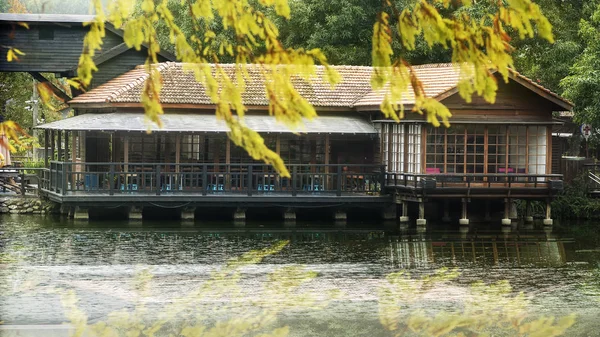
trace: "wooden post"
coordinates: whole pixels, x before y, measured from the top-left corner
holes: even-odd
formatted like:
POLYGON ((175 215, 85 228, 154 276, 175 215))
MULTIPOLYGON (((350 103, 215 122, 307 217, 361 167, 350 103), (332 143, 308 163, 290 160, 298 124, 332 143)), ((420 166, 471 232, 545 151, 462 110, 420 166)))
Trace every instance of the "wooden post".
POLYGON ((55 151, 56 142, 55 135, 55 130, 51 130, 51 161, 54 161, 55 159, 55 155, 54 157, 55 151))
POLYGON ((228 137, 226 140, 226 166, 224 184, 225 182, 225 188, 228 192, 231 188, 230 169, 231 159, 231 142, 228 137))
POLYGON ((329 168, 330 160, 330 134, 326 134, 325 137, 325 157, 324 162, 326 166, 325 167, 326 180, 325 183, 325 189, 328 190, 330 189, 330 181, 329 172, 330 172, 329 168))
MULTIPOLYGON (((129 186, 129 164, 128 166, 129 160, 129 137, 126 133, 123 137, 124 151, 124 170, 125 178, 124 180, 125 186, 129 186)), ((139 182, 136 183, 139 184, 139 182)))
POLYGON ((172 185, 172 189, 176 189, 182 188, 181 187, 181 183, 183 179, 181 179, 180 170, 180 165, 181 143, 181 135, 177 133, 175 141, 176 142, 175 147, 175 162, 176 166, 175 167, 176 178, 174 183, 175 183, 176 188, 175 188, 172 185))
POLYGON ((59 161, 63 161, 62 154, 63 154, 62 147, 62 133, 64 133, 60 130, 58 131, 57 144, 57 160, 59 161))
POLYGON ((49 142, 49 133, 48 129, 44 129, 44 159, 45 167, 47 168, 49 167, 49 163, 48 146, 50 145, 49 142))

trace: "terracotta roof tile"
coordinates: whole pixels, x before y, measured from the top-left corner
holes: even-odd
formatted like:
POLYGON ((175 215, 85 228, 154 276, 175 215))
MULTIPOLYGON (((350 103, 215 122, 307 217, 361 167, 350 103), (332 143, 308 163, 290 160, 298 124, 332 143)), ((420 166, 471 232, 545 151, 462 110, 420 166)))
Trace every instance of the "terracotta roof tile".
MULTIPOLYGON (((333 66, 342 75, 342 81, 332 89, 330 85, 322 80, 325 69, 321 66, 316 66, 316 77, 308 81, 300 77, 293 78, 292 83, 301 95, 316 107, 378 107, 383 99, 385 90, 372 90, 370 82, 373 68, 364 66, 333 66)), ((163 80, 163 87, 161 93, 161 103, 166 104, 208 105, 212 104, 203 84, 197 82, 192 71, 182 63, 166 62, 157 65, 163 80)), ((139 103, 144 83, 148 76, 143 65, 69 101, 75 105, 107 105, 125 103, 139 103)), ((460 77, 460 70, 454 64, 429 64, 412 67, 423 84, 427 97, 437 97, 457 87, 460 77)), ((268 106, 269 102, 266 96, 264 82, 259 66, 247 66, 249 77, 246 83, 246 89, 242 96, 243 102, 248 106, 268 106)), ((514 71, 515 76, 565 102, 561 97, 514 71)), ((222 69, 234 79, 236 64, 221 64, 222 69)), ((409 89, 402 99, 402 104, 414 104, 414 96, 409 89)), ((214 74, 215 66, 211 65, 214 74)))

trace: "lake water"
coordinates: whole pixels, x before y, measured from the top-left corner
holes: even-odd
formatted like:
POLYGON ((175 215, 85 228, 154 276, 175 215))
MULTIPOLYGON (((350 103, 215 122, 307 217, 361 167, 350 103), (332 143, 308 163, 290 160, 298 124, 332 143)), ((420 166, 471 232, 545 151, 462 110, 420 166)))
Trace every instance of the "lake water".
POLYGON ((150 336, 149 328, 156 324, 156 336, 200 336, 200 330, 211 336, 258 336, 264 333, 294 336, 425 336, 436 329, 435 323, 472 318, 454 331, 487 331, 496 336, 513 336, 512 322, 522 326, 543 317, 563 317, 574 313, 575 321, 564 336, 600 336, 600 230, 595 223, 564 223, 551 229, 520 225, 504 228, 499 225, 476 224, 468 228, 430 225, 427 230, 355 223, 344 228, 326 224, 300 223, 292 229, 275 223, 249 224, 243 228, 221 223, 191 226, 163 222, 138 225, 110 222, 82 224, 63 219, 4 215, 0 220, 0 313, 0 336, 67 336, 75 327, 88 325, 84 335, 90 335, 91 327, 122 335, 138 329, 150 336))

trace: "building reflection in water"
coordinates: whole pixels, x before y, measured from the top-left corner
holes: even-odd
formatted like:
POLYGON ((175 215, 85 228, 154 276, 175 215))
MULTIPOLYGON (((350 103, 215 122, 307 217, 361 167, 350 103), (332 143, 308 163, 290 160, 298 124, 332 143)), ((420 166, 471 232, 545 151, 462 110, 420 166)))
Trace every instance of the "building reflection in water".
POLYGON ((499 232, 469 233, 468 228, 461 228, 458 232, 420 234, 403 234, 390 240, 390 254, 392 262, 396 267, 408 269, 417 268, 425 268, 473 266, 490 267, 558 267, 567 263, 564 244, 572 241, 555 237, 551 232, 542 230, 536 231, 531 230, 523 233, 512 231, 509 227, 499 232))

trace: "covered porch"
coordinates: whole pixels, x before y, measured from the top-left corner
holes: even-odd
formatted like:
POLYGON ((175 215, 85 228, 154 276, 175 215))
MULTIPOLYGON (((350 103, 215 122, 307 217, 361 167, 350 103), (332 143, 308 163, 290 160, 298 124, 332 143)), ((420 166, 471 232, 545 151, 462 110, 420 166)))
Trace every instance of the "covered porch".
POLYGON ((41 126, 49 147, 46 158, 49 175, 45 190, 60 202, 72 197, 131 196, 146 197, 182 195, 203 197, 214 195, 240 197, 264 195, 294 198, 298 195, 331 196, 376 196, 381 191, 385 170, 372 155, 377 152, 376 131, 370 122, 359 117, 325 116, 309 122, 297 130, 290 130, 287 126, 277 123, 273 117, 261 115, 247 115, 245 121, 249 127, 261 133, 267 145, 281 156, 290 171, 291 177, 283 177, 270 166, 251 158, 245 150, 231 143, 227 136, 228 127, 211 114, 166 114, 162 116, 163 128, 157 129, 146 122, 142 113, 108 113, 104 114, 86 114, 41 126))

